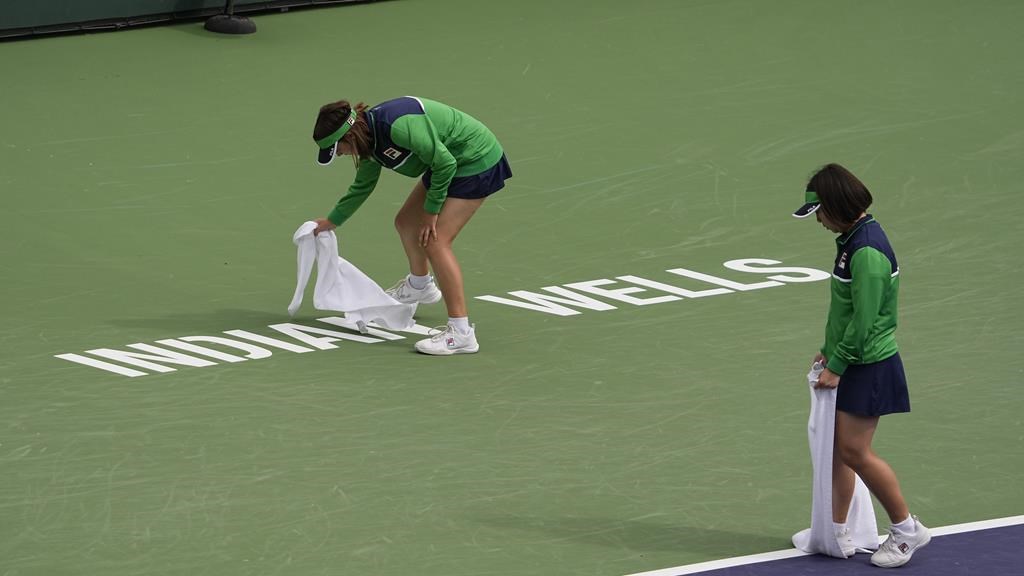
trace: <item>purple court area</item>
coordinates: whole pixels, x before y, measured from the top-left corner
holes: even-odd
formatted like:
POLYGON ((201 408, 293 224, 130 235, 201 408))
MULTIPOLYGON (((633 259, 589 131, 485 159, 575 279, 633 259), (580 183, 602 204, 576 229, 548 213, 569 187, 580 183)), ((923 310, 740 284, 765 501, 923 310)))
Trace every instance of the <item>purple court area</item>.
POLYGON ((933 537, 929 545, 915 554, 911 562, 897 569, 883 569, 870 565, 870 554, 858 554, 846 560, 814 555, 712 570, 696 573, 702 576, 861 576, 869 574, 879 575, 889 573, 900 576, 1024 576, 1024 562, 1020 556, 1024 543, 1024 525, 1009 526, 933 537))

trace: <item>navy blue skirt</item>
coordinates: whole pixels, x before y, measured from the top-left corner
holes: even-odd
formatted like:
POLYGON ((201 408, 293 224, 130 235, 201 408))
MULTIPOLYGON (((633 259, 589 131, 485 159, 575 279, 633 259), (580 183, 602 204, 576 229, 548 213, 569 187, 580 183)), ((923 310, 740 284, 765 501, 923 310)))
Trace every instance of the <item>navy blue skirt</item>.
POLYGON ((840 379, 837 393, 836 410, 863 416, 879 416, 892 413, 910 412, 909 394, 903 365, 899 353, 884 360, 868 364, 850 364, 840 379))
MULTIPOLYGON (((448 188, 447 196, 452 198, 469 199, 477 199, 484 198, 502 189, 506 180, 513 176, 505 154, 499 160, 493 167, 477 175, 453 178, 448 188)), ((432 171, 428 169, 422 176, 422 181, 426 189, 430 188, 432 171)))

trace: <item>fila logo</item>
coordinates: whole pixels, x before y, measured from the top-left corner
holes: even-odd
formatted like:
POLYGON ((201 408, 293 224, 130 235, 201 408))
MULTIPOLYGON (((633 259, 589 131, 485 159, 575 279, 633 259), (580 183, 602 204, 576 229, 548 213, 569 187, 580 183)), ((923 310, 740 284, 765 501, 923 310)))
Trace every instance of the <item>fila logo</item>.
POLYGON ((390 159, 394 160, 400 157, 402 153, 398 150, 394 148, 390 147, 383 151, 383 154, 390 159))
POLYGON ((901 543, 898 548, 902 553, 906 554, 910 546, 906 543, 901 543))
POLYGON ((847 253, 843 252, 841 255, 838 265, 839 269, 845 269, 845 266, 847 257, 847 253))
POLYGON ((446 346, 449 348, 455 348, 456 344, 454 337, 449 337, 447 338, 446 339, 446 346))

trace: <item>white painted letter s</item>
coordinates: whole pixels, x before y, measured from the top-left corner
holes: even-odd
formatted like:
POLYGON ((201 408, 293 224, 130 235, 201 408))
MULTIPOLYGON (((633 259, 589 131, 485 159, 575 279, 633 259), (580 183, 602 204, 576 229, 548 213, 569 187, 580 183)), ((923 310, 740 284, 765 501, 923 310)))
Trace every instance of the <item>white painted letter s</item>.
POLYGON ((782 264, 776 260, 756 258, 748 258, 727 261, 722 265, 729 269, 737 271, 762 274, 767 273, 792 273, 803 274, 803 276, 790 276, 779 274, 767 277, 772 280, 791 283, 812 282, 824 280, 831 278, 831 273, 820 270, 803 267, 769 267, 751 266, 751 264, 760 265, 769 265, 782 264))

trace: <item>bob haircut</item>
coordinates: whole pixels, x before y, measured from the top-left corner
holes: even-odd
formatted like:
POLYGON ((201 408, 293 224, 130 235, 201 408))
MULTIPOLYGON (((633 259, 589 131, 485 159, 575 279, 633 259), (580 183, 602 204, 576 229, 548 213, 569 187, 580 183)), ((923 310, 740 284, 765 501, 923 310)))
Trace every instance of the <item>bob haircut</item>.
POLYGON ((854 224, 860 215, 866 211, 873 201, 872 195, 864 184, 848 170, 839 164, 831 163, 821 168, 811 177, 806 189, 817 193, 820 203, 820 209, 825 217, 835 224, 842 226, 848 226, 854 224))

